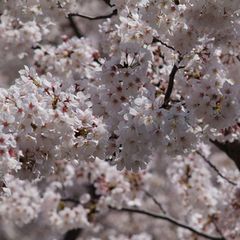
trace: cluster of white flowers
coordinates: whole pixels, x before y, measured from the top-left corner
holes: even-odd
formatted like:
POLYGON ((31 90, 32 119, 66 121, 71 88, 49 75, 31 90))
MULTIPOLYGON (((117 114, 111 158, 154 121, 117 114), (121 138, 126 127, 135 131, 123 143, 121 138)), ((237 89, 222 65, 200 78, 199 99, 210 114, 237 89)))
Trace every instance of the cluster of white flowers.
POLYGON ((0 32, 3 37, 2 41, 1 42, 1 48, 5 48, 7 50, 8 47, 7 44, 14 44, 15 48, 17 46, 22 47, 20 46, 25 46, 26 42, 28 44, 32 44, 41 41, 41 30, 35 21, 29 21, 25 23, 21 22, 21 20, 12 17, 8 15, 8 12, 4 12, 2 16, 1 17, 0 32))
POLYGON ((0 214, 5 217, 5 220, 11 221, 19 225, 23 225, 28 223, 38 216, 39 212, 40 212, 41 200, 37 187, 32 185, 30 182, 17 179, 10 175, 5 176, 5 180, 7 183, 5 190, 5 195, 2 197, 0 210, 0 214))
MULTIPOLYGON (((99 54, 97 49, 96 49, 90 44, 89 40, 84 38, 80 39, 73 37, 74 38, 64 40, 66 41, 57 47, 50 45, 44 45, 40 47, 34 51, 34 63, 37 68, 38 72, 45 73, 50 72, 56 76, 63 78, 64 74, 66 74, 66 77, 70 78, 70 72, 73 76, 72 77, 76 79, 78 77, 81 79, 88 78, 92 78, 92 71, 97 71, 98 65, 100 65, 93 61, 97 59, 99 54)), ((84 84, 83 80, 80 84, 84 84)))
POLYGON ((12 87, 8 91, 2 90, 1 105, 2 119, 1 124, 2 132, 6 134, 12 133, 14 138, 17 143, 13 144, 13 149, 9 148, 8 154, 14 158, 14 148, 19 147, 22 152, 23 156, 19 159, 22 164, 22 168, 29 169, 34 172, 36 170, 51 171, 51 162, 59 159, 70 158, 70 160, 94 160, 95 156, 100 156, 104 157, 106 142, 108 138, 108 134, 105 126, 100 119, 93 116, 91 110, 88 108, 91 104, 82 92, 75 94, 61 90, 61 84, 56 81, 50 82, 52 77, 49 73, 45 78, 38 77, 34 70, 26 68, 20 71, 20 77, 12 87))
POLYGON ((0 166, 1 171, 0 172, 2 178, 3 176, 3 175, 12 171, 12 170, 16 170, 15 171, 21 168, 21 165, 18 160, 19 158, 20 153, 18 149, 17 150, 16 142, 13 135, 11 134, 7 134, 1 133, 0 138, 0 162, 1 168, 0 166))
POLYGON ((0 3, 0 51, 3 57, 0 61, 0 87, 9 80, 8 88, 0 88, 0 234, 13 239, 14 234, 25 240, 41 239, 36 230, 43 231, 47 239, 71 239, 68 234, 77 234, 74 239, 143 240, 158 239, 160 233, 163 239, 197 239, 197 232, 223 237, 209 239, 230 240, 238 239, 240 235, 239 175, 240 117, 240 39, 240 9, 239 0, 171 0, 93 0, 89 1, 79 0, 29 0, 5 0, 0 3), (144 216, 123 213, 131 210, 133 214, 136 207, 155 210, 185 220, 188 231, 179 229, 175 231, 168 225, 149 220, 144 216), (220 154, 220 150, 225 152, 233 161, 220 154))

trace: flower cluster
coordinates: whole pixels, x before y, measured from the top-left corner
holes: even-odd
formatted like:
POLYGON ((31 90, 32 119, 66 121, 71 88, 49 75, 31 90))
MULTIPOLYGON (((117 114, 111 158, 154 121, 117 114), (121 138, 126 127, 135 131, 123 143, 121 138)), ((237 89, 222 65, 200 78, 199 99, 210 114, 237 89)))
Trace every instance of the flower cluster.
MULTIPOLYGON (((2 132, 6 135, 12 133, 16 142, 12 144, 13 148, 8 148, 8 154, 14 159, 14 148, 18 147, 22 152, 23 156, 18 159, 22 164, 22 169, 27 169, 37 173, 39 171, 51 171, 51 164, 57 159, 62 159, 67 158, 71 160, 94 160, 95 156, 100 156, 104 157, 106 142, 108 138, 108 134, 105 126, 100 119, 93 116, 91 111, 88 107, 90 103, 85 95, 81 91, 74 95, 61 89, 61 83, 57 81, 50 83, 52 77, 49 73, 45 78, 40 78, 33 69, 26 68, 20 71, 20 78, 16 80, 15 85, 10 88, 8 92, 3 91, 1 102, 2 119, 1 124, 2 132)), ((11 145, 6 141, 6 146, 11 145)), ((3 145, 5 140, 3 139, 3 145)))

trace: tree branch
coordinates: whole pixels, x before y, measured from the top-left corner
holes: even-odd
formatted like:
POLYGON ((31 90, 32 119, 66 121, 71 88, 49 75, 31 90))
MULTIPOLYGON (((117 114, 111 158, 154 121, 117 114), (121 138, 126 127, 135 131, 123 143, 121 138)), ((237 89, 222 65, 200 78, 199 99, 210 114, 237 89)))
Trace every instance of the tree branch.
POLYGON ((164 215, 159 215, 154 213, 139 209, 127 208, 118 209, 110 207, 110 209, 122 212, 128 212, 137 213, 149 216, 155 218, 163 220, 171 223, 177 226, 188 230, 198 235, 207 239, 214 240, 227 240, 223 237, 217 237, 209 235, 203 232, 197 230, 171 217, 164 215))
MULTIPOLYGON (((77 37, 80 38, 83 36, 78 27, 77 26, 77 25, 74 20, 73 17, 69 16, 71 17, 68 17, 70 25, 74 32, 77 37)), ((59 9, 63 9, 63 7, 60 2, 61 1, 57 1, 57 5, 59 9)))
POLYGON ((68 14, 68 18, 75 17, 79 17, 84 18, 90 20, 97 20, 110 18, 115 15, 117 15, 118 12, 117 9, 114 9, 112 13, 105 15, 100 16, 92 17, 87 16, 76 13, 70 13, 68 14))
POLYGON ((197 150, 196 153, 200 156, 201 156, 202 159, 214 170, 217 174, 218 175, 223 179, 225 180, 230 184, 234 186, 238 186, 236 185, 238 184, 230 180, 226 177, 223 175, 222 174, 215 165, 210 162, 202 153, 197 150))
POLYGON ((110 1, 112 0, 103 0, 108 6, 113 7, 115 6, 115 4, 111 4, 110 1))
POLYGON ((64 202, 71 202, 77 205, 78 203, 79 205, 80 201, 76 199, 70 198, 62 198, 61 201, 64 202))
POLYGON ((211 140, 210 138, 210 142, 212 143, 218 148, 224 152, 225 152, 228 157, 232 160, 233 160, 239 171, 240 171, 240 142, 237 140, 236 140, 232 142, 226 142, 222 143, 216 140, 211 140))
POLYGON ((176 62, 173 67, 169 76, 169 80, 167 90, 165 94, 163 106, 162 104, 161 108, 167 108, 169 106, 169 102, 171 98, 172 90, 173 92, 174 83, 174 79, 176 74, 179 69, 184 68, 184 66, 178 66, 181 61, 182 61, 183 58, 180 54, 179 57, 177 64, 176 62))
POLYGON ((154 43, 158 42, 162 44, 164 46, 170 49, 171 50, 176 51, 180 56, 181 54, 181 53, 173 47, 162 41, 162 40, 155 37, 154 36, 152 43, 154 43))
POLYGON ((70 25, 74 32, 77 37, 79 38, 83 37, 83 35, 80 31, 76 23, 75 22, 74 18, 72 17, 74 16, 69 15, 71 16, 68 16, 69 21, 70 25))
POLYGON ((63 240, 76 240, 80 235, 82 231, 82 229, 78 228, 77 229, 73 229, 68 231, 64 234, 63 240))
POLYGON ((167 90, 165 94, 164 102, 161 108, 167 108, 170 100, 171 95, 173 90, 174 84, 174 79, 176 74, 179 69, 184 68, 184 66, 179 66, 180 62, 182 61, 183 57, 180 51, 176 50, 175 48, 171 46, 159 39, 155 37, 154 37, 152 42, 154 43, 157 42, 161 43, 161 44, 169 49, 178 53, 178 59, 177 63, 174 64, 170 74, 169 76, 169 80, 167 90))
POLYGON ((161 203, 150 193, 146 190, 144 190, 145 194, 153 200, 153 201, 159 208, 165 215, 166 213, 166 212, 163 207, 161 203))
MULTIPOLYGON (((207 239, 214 240, 226 240, 223 236, 219 237, 212 236, 200 231, 181 222, 165 214, 162 215, 153 213, 148 211, 135 208, 127 208, 127 207, 119 209, 109 206, 109 209, 121 212, 121 211, 126 212, 137 213, 149 216, 155 218, 163 220, 171 223, 177 226, 188 230, 198 235, 207 239)), ((70 198, 61 199, 61 201, 63 201, 72 202, 76 204, 79 204, 79 200, 74 199, 70 198)), ((156 202, 158 203, 157 199, 156 202)), ((145 192, 146 194, 146 191, 145 192)))

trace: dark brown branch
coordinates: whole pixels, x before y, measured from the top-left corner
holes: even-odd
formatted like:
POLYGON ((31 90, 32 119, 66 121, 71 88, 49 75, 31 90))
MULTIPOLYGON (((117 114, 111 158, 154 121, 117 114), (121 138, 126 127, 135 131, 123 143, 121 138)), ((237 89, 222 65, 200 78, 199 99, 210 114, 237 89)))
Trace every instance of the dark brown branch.
POLYGON ((108 6, 113 7, 116 5, 109 3, 112 1, 110 0, 103 0, 108 6))
POLYGON ((211 142, 217 147, 224 152, 225 152, 228 157, 232 160, 233 160, 239 171, 240 171, 240 142, 237 140, 236 140, 232 142, 226 142, 222 143, 216 140, 211 140, 210 138, 210 142, 211 142))
POLYGON ((87 16, 76 13, 70 13, 68 14, 68 18, 75 17, 79 17, 84 18, 90 20, 98 20, 110 18, 115 15, 117 15, 118 11, 117 13, 117 9, 114 9, 112 13, 105 15, 100 16, 92 17, 87 16))
POLYGON ((69 15, 71 16, 68 16, 69 21, 70 25, 74 32, 77 37, 79 38, 83 37, 83 35, 80 31, 73 17, 74 16, 69 15))
POLYGON ((41 49, 41 46, 39 45, 33 45, 31 48, 31 49, 36 50, 37 49, 41 49))
POLYGON ((78 203, 79 205, 80 201, 76 199, 70 198, 62 198, 61 201, 64 202, 71 202, 77 205, 78 203))
POLYGON ((201 156, 202 159, 214 170, 217 174, 218 175, 223 179, 225 180, 230 184, 234 186, 238 185, 234 182, 230 180, 221 173, 216 166, 209 161, 201 152, 197 151, 195 152, 200 156, 201 156))
POLYGON ((150 212, 143 210, 139 209, 127 208, 118 209, 110 207, 110 209, 116 210, 117 211, 137 213, 149 216, 155 218, 163 220, 171 223, 177 226, 188 230, 198 235, 207 239, 214 240, 227 240, 223 237, 218 237, 209 235, 203 232, 197 230, 171 217, 165 215, 161 215, 150 212))
POLYGON ((59 9, 63 9, 62 5, 61 5, 60 1, 57 1, 57 6, 59 9))
POLYGON ((173 89, 174 83, 174 79, 175 75, 179 69, 184 68, 184 66, 178 66, 178 65, 181 61, 183 57, 182 56, 181 52, 177 50, 172 46, 169 45, 156 37, 154 37, 152 43, 160 42, 158 43, 160 43, 167 48, 178 53, 178 60, 177 64, 175 63, 169 76, 169 82, 167 90, 165 96, 163 105, 160 107, 165 108, 167 108, 169 103, 171 94, 173 89))
POLYGON ((161 40, 155 37, 153 39, 153 43, 156 42, 162 43, 161 44, 169 49, 178 53, 178 59, 177 63, 174 64, 170 74, 169 76, 169 80, 167 90, 165 94, 163 106, 162 104, 161 108, 168 108, 169 103, 173 89, 174 85, 174 79, 176 74, 179 69, 184 68, 184 66, 179 66, 179 65, 183 58, 182 54, 177 50, 173 47, 169 45, 161 40))
POLYGON ((181 4, 180 3, 180 1, 178 0, 173 0, 173 2, 177 5, 181 4))
POLYGON ((184 67, 185 66, 178 66, 178 64, 182 61, 182 57, 180 54, 179 57, 177 64, 175 63, 173 67, 169 76, 169 80, 167 89, 165 94, 163 106, 162 104, 161 108, 168 108, 169 102, 171 98, 172 90, 173 92, 174 82, 175 76, 178 70, 184 67))
POLYGON ((78 228, 77 229, 73 229, 68 231, 64 234, 64 236, 63 240, 76 240, 80 235, 82 231, 82 229, 78 228))

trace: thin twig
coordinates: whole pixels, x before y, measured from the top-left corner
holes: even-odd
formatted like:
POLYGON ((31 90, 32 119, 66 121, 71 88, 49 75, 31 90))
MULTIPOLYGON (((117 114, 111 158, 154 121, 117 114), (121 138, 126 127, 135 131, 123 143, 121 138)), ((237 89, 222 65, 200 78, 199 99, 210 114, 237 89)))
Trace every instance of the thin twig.
POLYGON ((64 202, 71 202, 75 204, 79 204, 81 202, 79 200, 71 198, 62 198, 61 201, 64 202))
POLYGON ((197 150, 196 153, 200 156, 201 156, 202 159, 214 170, 217 174, 218 175, 223 179, 225 180, 232 185, 234 186, 238 185, 236 183, 230 180, 221 173, 218 168, 205 157, 201 152, 197 150))
POLYGON ((57 6, 59 9, 63 9, 63 7, 60 2, 61 1, 57 1, 57 6))
MULTIPOLYGON (((188 230, 194 233, 207 239, 214 240, 226 240, 223 236, 219 237, 212 236, 200 231, 177 220, 171 217, 164 214, 164 215, 157 214, 144 210, 131 208, 127 208, 127 207, 119 209, 109 206, 109 208, 113 210, 120 211, 128 212, 137 213, 149 216, 155 218, 163 220, 171 223, 177 226, 188 230)), ((61 199, 61 201, 72 202, 76 204, 80 204, 79 200, 74 199, 70 198, 63 198, 65 199, 61 199)))
POLYGON ((171 46, 164 42, 162 40, 155 37, 153 37, 153 39, 152 43, 154 43, 158 42, 162 44, 164 46, 176 52, 180 55, 183 55, 179 52, 181 51, 176 50, 173 46, 171 46))
POLYGON ((188 230, 198 235, 207 239, 214 240, 227 240, 223 237, 218 237, 209 235, 203 232, 197 230, 171 217, 165 215, 161 215, 150 212, 143 210, 140 209, 126 208, 117 209, 117 208, 110 207, 110 209, 112 209, 118 211, 137 213, 149 216, 155 218, 163 220, 171 223, 177 226, 188 230))
POLYGON ((218 226, 215 220, 213 220, 213 223, 216 229, 216 230, 222 238, 227 240, 224 236, 221 230, 218 226))
POLYGON ((115 15, 117 15, 118 12, 117 9, 114 9, 112 13, 105 15, 100 16, 92 17, 87 16, 76 13, 70 13, 68 14, 68 18, 73 17, 79 17, 84 18, 90 20, 97 20, 110 18, 115 15))
POLYGON ((163 213, 166 214, 166 212, 163 207, 161 203, 149 192, 146 190, 144 190, 145 194, 152 199, 154 203, 158 206, 163 213))

